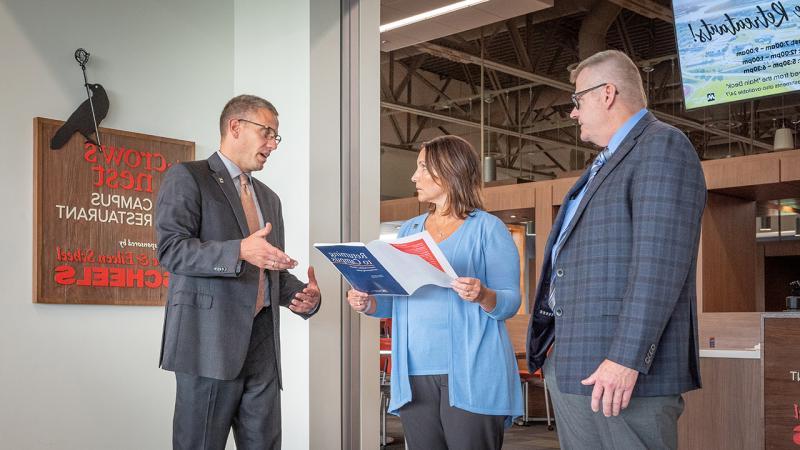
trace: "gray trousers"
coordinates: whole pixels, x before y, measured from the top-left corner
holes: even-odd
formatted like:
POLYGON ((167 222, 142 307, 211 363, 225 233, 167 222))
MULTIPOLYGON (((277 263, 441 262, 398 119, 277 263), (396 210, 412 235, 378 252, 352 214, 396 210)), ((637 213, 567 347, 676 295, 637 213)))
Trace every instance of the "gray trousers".
POLYGON ((399 412, 404 431, 406 443, 409 450, 498 450, 502 447, 505 416, 487 415, 472 413, 449 405, 448 375, 409 376, 412 392, 412 401, 400 408, 399 412))
POLYGON ((569 450, 596 449, 619 449, 623 450, 646 449, 677 449, 677 421, 684 408, 684 403, 681 395, 652 397, 633 397, 626 409, 622 410, 618 416, 607 417, 603 415, 602 409, 595 414, 591 409, 591 396, 562 393, 559 389, 555 374, 555 358, 548 357, 543 368, 555 412, 557 429, 561 449, 569 450))
POLYGON ((233 429, 237 450, 279 449, 281 445, 281 427, 280 394, 273 340, 273 328, 270 308, 265 308, 254 319, 253 330, 247 356, 241 373, 234 380, 219 380, 176 372, 176 400, 173 424, 173 449, 178 450, 221 450, 225 448, 229 433, 233 429))

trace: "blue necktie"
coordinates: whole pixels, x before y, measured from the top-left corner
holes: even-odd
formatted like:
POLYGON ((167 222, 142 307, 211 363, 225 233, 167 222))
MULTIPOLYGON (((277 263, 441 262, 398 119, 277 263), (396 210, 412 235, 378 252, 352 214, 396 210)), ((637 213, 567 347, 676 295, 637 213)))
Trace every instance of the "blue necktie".
MULTIPOLYGON (((554 285, 557 274, 553 267, 566 237, 566 233, 565 232, 569 225, 570 224, 564 223, 560 233, 554 245, 555 254, 556 256, 551 262, 551 270, 550 287, 548 299, 548 305, 553 312, 555 309, 555 292, 554 285)), ((587 180, 579 192, 580 193, 585 193, 593 179, 602 167, 607 162, 608 156, 608 148, 604 148, 597 156, 593 162, 587 180)), ((572 198, 580 196, 581 195, 577 195, 572 198)))

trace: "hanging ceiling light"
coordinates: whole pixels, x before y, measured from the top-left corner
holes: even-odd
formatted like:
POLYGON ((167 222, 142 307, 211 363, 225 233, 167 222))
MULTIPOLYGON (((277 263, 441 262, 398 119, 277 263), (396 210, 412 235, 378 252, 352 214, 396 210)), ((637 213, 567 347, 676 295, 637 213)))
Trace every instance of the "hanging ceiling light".
POLYGON ((793 131, 789 128, 784 127, 776 129, 774 136, 774 142, 773 149, 777 151, 778 150, 790 150, 795 148, 794 145, 793 131))

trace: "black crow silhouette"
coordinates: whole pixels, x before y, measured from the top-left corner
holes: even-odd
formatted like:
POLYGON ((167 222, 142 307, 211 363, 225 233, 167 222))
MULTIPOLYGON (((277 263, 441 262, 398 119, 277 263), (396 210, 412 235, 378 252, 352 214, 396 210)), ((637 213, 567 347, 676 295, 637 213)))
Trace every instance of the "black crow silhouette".
MULTIPOLYGON (((79 132, 90 142, 97 144, 90 136, 95 133, 95 125, 93 120, 91 106, 88 98, 73 112, 65 123, 57 130, 50 143, 50 148, 54 150, 62 148, 70 139, 75 132, 79 132)), ((90 84, 89 87, 92 92, 92 102, 94 106, 94 111, 98 126, 102 120, 106 117, 109 109, 109 101, 105 90, 101 84, 90 84)))

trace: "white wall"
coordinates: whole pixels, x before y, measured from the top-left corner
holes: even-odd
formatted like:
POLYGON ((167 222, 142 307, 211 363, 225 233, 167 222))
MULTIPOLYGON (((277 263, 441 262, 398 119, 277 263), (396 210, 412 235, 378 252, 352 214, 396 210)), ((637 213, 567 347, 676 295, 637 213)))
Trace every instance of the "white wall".
POLYGON ((149 307, 35 305, 31 303, 32 229, 32 118, 36 116, 64 119, 85 99, 81 70, 73 58, 75 48, 84 47, 93 54, 88 69, 89 81, 104 84, 112 106, 103 126, 196 141, 198 159, 208 156, 218 145, 217 118, 222 105, 233 93, 233 5, 231 1, 141 0, 136 2, 95 0, 34 2, 0 1, 0 131, 5 172, 0 183, 0 206, 4 214, 1 253, 7 257, 6 268, 0 272, 0 386, 0 447, 11 449, 163 449, 171 446, 171 419, 174 400, 174 377, 157 366, 164 309, 149 307))
MULTIPOLYGON (((281 197, 286 233, 286 252, 300 262, 294 273, 306 281, 305 270, 308 266, 309 155, 309 6, 307 1, 289 2, 267 2, 256 0, 235 0, 234 88, 235 94, 254 94, 270 100, 279 111, 279 131, 284 139, 263 170, 255 175, 273 189, 281 197)), ((309 382, 309 322, 299 318, 289 311, 281 309, 281 326, 283 387, 282 399, 283 447, 289 449, 308 448, 309 400, 308 392, 309 382)))

